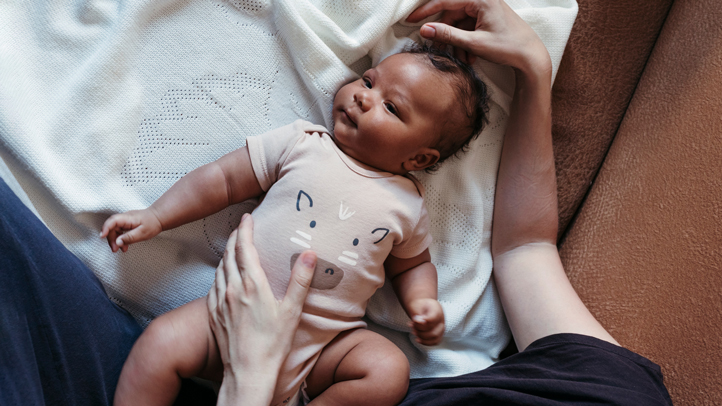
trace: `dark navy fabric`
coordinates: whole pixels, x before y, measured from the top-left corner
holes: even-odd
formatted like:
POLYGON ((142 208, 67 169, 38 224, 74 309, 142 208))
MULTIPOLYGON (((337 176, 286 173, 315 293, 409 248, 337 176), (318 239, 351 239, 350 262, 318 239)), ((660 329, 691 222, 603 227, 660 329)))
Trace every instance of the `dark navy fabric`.
POLYGON ((484 370, 456 377, 412 380, 407 396, 401 405, 406 406, 432 405, 436 406, 453 405, 620 405, 640 406, 653 405, 673 405, 664 384, 660 367, 649 360, 624 348, 591 337, 574 334, 557 334, 537 340, 524 351, 509 357, 484 370))
POLYGON ((141 332, 141 328, 129 314, 109 300, 102 285, 92 272, 60 243, 36 216, 17 197, 0 178, 0 405, 110 405, 122 366, 134 342, 141 332))

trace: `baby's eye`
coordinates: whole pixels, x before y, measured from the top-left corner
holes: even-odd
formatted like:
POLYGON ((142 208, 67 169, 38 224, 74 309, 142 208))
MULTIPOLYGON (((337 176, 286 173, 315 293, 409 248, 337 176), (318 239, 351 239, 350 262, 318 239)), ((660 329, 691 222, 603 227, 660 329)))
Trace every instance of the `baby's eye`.
POLYGON ((398 112, 396 108, 392 103, 388 102, 384 103, 384 104, 387 110, 391 113, 397 116, 398 116, 398 112))
POLYGON ((372 85, 369 79, 365 78, 363 78, 364 86, 365 87, 369 89, 373 88, 372 87, 372 85))

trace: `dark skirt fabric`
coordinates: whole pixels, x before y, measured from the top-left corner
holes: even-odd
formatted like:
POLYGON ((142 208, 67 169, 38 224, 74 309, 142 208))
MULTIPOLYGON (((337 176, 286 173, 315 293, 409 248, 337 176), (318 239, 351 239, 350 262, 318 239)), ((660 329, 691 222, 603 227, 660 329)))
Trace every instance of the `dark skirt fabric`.
POLYGON ((556 405, 673 405, 664 384, 660 367, 649 360, 626 349, 592 337, 575 334, 557 334, 537 340, 522 352, 511 356, 484 370, 456 377, 412 380, 407 396, 401 405, 406 406, 435 405, 556 405))

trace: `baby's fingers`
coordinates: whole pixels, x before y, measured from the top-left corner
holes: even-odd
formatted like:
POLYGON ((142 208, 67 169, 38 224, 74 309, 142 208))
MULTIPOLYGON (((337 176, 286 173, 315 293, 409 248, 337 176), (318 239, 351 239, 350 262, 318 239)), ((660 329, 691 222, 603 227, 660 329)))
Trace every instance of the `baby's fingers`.
POLYGON ((418 316, 413 317, 412 322, 412 326, 411 326, 415 332, 418 331, 428 331, 432 329, 433 327, 432 323, 428 321, 426 316, 422 316, 416 315, 418 316))
POLYGON ((139 242, 147 240, 158 234, 145 225, 141 225, 120 235, 115 239, 115 243, 123 252, 127 252, 129 245, 139 242))
POLYGON ((116 230, 117 229, 110 229, 106 234, 108 245, 110 246, 112 252, 117 252, 118 248, 118 247, 115 241, 117 238, 119 234, 116 230))
POLYGON ((127 251, 129 245, 147 239, 144 231, 143 226, 131 230, 121 235, 115 239, 115 243, 125 252, 127 251))
POLYGON ((124 230, 119 227, 115 227, 108 230, 106 238, 112 252, 117 252, 121 248, 118 243, 118 242, 123 234, 124 230))
POLYGON ((106 237, 111 229, 115 227, 115 221, 116 215, 114 215, 106 219, 101 229, 100 236, 102 238, 106 237))
POLYGON ((100 238, 107 238, 108 243, 112 251, 113 252, 117 252, 119 248, 117 242, 118 236, 120 236, 126 228, 130 228, 128 222, 124 219, 123 215, 116 214, 107 219, 104 223, 100 234, 100 238))
POLYGON ((426 345, 434 345, 439 344, 442 338, 445 328, 445 324, 443 323, 436 324, 430 325, 428 330, 418 330, 414 327, 414 334, 417 338, 417 342, 426 345))

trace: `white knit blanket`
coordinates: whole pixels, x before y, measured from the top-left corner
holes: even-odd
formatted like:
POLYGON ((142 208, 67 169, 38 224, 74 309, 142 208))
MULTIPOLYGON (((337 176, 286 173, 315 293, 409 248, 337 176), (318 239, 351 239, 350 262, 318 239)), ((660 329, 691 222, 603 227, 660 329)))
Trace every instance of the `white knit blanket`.
MULTIPOLYGON (((246 136, 258 134, 301 118, 331 127, 331 106, 336 89, 417 36, 418 27, 401 22, 423 0, 5 0, 0 2, 0 134, 2 155, 55 235, 99 276, 111 298, 131 312, 143 324, 158 315, 207 293, 228 235, 251 205, 246 203, 132 246, 127 254, 113 254, 98 234, 103 222, 110 214, 148 206, 185 173, 245 144, 246 136)), ((367 311, 373 328, 384 333, 403 349, 411 361, 413 377, 448 376, 482 369, 492 364, 511 337, 491 277, 490 234, 496 173, 514 78, 510 70, 480 61, 477 66, 492 89, 491 123, 462 159, 446 163, 436 175, 417 175, 426 186, 433 238, 431 253, 439 273, 439 296, 446 314, 447 330, 441 346, 421 349, 408 337, 407 319, 387 285, 372 300, 367 311)), ((538 32, 550 51, 555 73, 578 9, 574 0, 508 0, 509 4, 538 32)))

